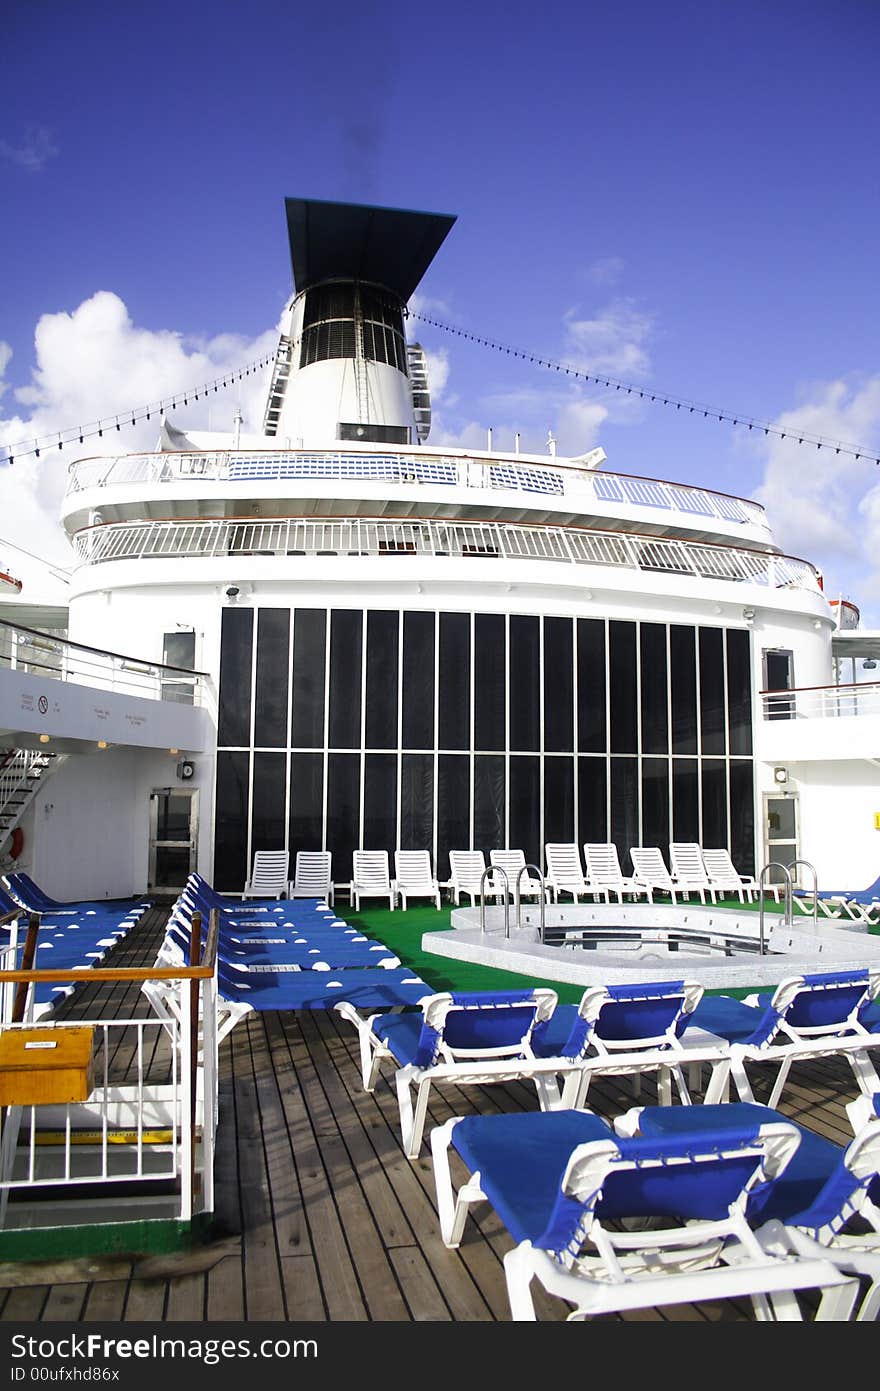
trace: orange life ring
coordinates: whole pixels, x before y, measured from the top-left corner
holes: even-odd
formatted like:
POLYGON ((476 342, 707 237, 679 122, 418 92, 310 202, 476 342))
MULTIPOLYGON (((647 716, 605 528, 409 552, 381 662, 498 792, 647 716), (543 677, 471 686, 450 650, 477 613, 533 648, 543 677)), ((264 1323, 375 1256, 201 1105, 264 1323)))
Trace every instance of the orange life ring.
POLYGON ((24 846, 24 834, 21 827, 17 827, 13 830, 11 840, 10 855, 13 860, 17 860, 21 854, 24 846))

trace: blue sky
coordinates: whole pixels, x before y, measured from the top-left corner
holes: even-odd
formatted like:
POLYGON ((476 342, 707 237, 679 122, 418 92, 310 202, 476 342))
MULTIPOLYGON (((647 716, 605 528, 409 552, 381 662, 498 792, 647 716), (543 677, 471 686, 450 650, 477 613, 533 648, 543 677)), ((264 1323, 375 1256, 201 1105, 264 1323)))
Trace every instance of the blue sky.
MULTIPOLYGON (((430 10, 396 1, 315 7, 225 3, 136 6, 13 0, 4 15, 9 70, 0 122, 0 444, 78 423, 192 385, 271 349, 291 280, 283 207, 284 195, 359 201, 456 213, 459 219, 421 288, 424 310, 479 334, 609 375, 880 450, 880 321, 877 62, 880 9, 873 0, 605 5, 450 3, 430 10)), ((880 567, 873 560, 880 503, 878 467, 580 386, 421 325, 413 325, 435 362, 435 441, 483 445, 487 425, 502 448, 521 430, 524 447, 541 449, 551 427, 565 453, 603 444, 610 468, 703 484, 765 500, 784 548, 819 563, 830 587, 860 602, 865 620, 880 624, 880 567)), ((0 469, 0 536, 31 535, 37 548, 63 558, 53 527, 70 452, 0 469)), ((178 424, 230 426, 233 397, 205 416, 180 414, 178 424)), ((120 448, 148 446, 151 437, 129 429, 120 448)), ((262 413, 259 389, 242 400, 251 417, 262 413)))

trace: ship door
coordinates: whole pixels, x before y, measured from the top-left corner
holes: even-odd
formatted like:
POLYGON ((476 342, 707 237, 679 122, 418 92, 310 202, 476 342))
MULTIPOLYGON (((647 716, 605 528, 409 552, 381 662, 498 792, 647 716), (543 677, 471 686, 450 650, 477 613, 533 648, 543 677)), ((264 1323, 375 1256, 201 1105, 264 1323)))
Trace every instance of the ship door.
POLYGON ((785 796, 764 794, 765 865, 776 861, 765 878, 765 883, 780 884, 784 882, 784 876, 776 864, 788 866, 799 857, 798 847, 799 799, 795 792, 785 796))
POLYGON ((198 791, 173 788, 153 789, 150 798, 150 830, 148 891, 179 891, 184 888, 189 874, 194 870, 197 839, 197 821, 198 791))

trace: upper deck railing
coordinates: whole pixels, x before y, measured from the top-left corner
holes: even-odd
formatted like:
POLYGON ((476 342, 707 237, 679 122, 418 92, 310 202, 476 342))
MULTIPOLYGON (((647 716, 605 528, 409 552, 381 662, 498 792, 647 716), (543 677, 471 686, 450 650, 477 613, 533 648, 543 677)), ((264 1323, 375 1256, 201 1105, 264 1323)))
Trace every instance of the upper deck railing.
POLYGON ((160 663, 154 663, 78 643, 17 624, 0 620, 0 666, 55 680, 180 704, 200 705, 203 685, 208 678, 205 673, 160 663))
POLYGON ((763 717, 768 720, 820 719, 880 716, 880 681, 776 690, 767 690, 759 692, 763 717))
POLYGON ((821 592, 815 567, 799 558, 712 542, 699 542, 627 532, 607 532, 570 526, 514 524, 431 519, 398 521, 360 517, 328 520, 289 518, 252 521, 240 519, 106 523, 83 529, 72 538, 82 563, 159 558, 176 559, 258 556, 277 557, 405 557, 543 561, 581 565, 624 567, 641 571, 821 592))
POLYGON ((516 456, 494 459, 449 455, 420 450, 416 453, 288 450, 275 452, 233 451, 182 453, 150 453, 83 459, 70 464, 67 497, 87 489, 124 485, 172 485, 197 480, 206 483, 283 483, 308 481, 424 485, 514 491, 553 497, 570 497, 581 509, 587 503, 633 505, 769 530, 763 507, 749 500, 702 488, 650 478, 597 471, 555 461, 545 463, 516 456))

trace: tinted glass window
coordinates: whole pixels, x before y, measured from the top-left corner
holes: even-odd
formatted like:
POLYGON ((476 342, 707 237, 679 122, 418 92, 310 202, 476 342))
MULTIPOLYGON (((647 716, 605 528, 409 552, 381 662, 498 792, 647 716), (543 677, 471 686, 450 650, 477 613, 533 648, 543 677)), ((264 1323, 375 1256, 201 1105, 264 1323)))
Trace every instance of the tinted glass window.
POLYGON ((401 819, 400 844, 402 849, 432 849, 434 842, 434 758, 432 754, 413 754, 405 753, 402 757, 401 792, 401 819))
POLYGON ((578 842, 581 846, 585 843, 605 843, 608 839, 607 780, 607 759, 603 757, 579 757, 578 762, 578 842))
POLYGON ((721 630, 700 628, 699 635, 700 702, 701 750, 703 754, 723 754, 726 748, 725 731, 725 691, 723 657, 723 634, 721 630))
POLYGON ((528 861, 542 866, 540 775, 540 760, 535 757, 518 756, 510 758, 509 846, 513 849, 521 849, 528 861))
MULTIPOLYGON (((323 797, 324 759, 321 753, 293 753, 290 762, 290 837, 291 865, 295 867, 295 855, 297 850, 319 850, 323 848, 323 797)), ((336 867, 335 860, 330 868, 335 877, 336 867)), ((331 844, 325 848, 333 849, 331 844)))
POLYGON ((247 752, 229 752, 219 751, 217 757, 217 775, 213 883, 220 892, 242 892, 247 876, 248 785, 250 756, 247 752))
POLYGON ((253 636, 253 611, 249 609, 224 608, 222 612, 220 676, 218 720, 218 745, 223 746, 250 746, 252 640, 253 636))
POLYGON ((509 683, 510 723, 510 748, 517 750, 538 750, 540 746, 540 707, 539 684, 540 672, 539 619, 529 616, 513 615, 510 619, 510 679, 509 683))
POLYGON ((329 745, 335 748, 359 748, 361 740, 361 684, 362 612, 354 610, 334 610, 331 615, 330 644, 329 745))
POLYGON ((505 621, 502 615, 476 614, 475 619, 474 656, 475 674, 475 745, 476 749, 503 751, 506 746, 506 670, 505 621))
POLYGON ((397 841, 397 757, 393 754, 367 754, 365 758, 363 835, 365 847, 388 850, 391 864, 397 841))
POLYGON ((398 652, 399 616, 397 612, 372 611, 367 615, 367 650, 365 736, 366 748, 392 749, 398 746, 398 652))
POLYGON ((571 758, 547 756, 544 760, 544 842, 572 842, 575 838, 574 797, 574 764, 571 758))
POLYGON ((698 795, 698 765, 696 760, 682 759, 673 759, 673 832, 672 839, 677 842, 698 842, 700 838, 700 825, 698 795))
POLYGON ((253 773, 252 850, 279 850, 285 847, 285 830, 287 756, 283 753, 256 752, 254 756, 253 773))
POLYGON ((672 709, 672 753, 696 753, 697 747, 696 649, 694 629, 673 624, 670 628, 670 666, 672 709))
POLYGON ((254 746, 287 748, 288 662, 290 611, 286 609, 272 609, 264 608, 259 610, 257 621, 257 652, 254 727, 254 746))
POLYGON ((439 729, 438 743, 441 749, 468 749, 470 745, 470 618, 469 614, 441 613, 440 618, 439 645, 439 688, 438 707, 439 729))
POLYGON ((307 609, 296 609, 294 617, 293 693, 291 742, 293 747, 308 748, 322 747, 324 740, 326 614, 323 610, 307 609))
POLYGON ((634 623, 613 621, 609 625, 609 705, 611 721, 611 751, 618 753, 637 753, 637 726, 636 627, 634 623))
POLYGON ((631 846, 641 844, 639 821, 639 767, 636 758, 611 757, 611 841, 616 845, 622 870, 631 846))
POLYGON ((474 848, 486 851, 504 846, 506 836, 505 759, 499 755, 481 755, 474 758, 474 848))
POLYGON ((433 613, 406 612, 403 619, 404 664, 403 669, 403 747, 409 749, 428 749, 434 747, 434 716, 435 622, 433 613))
POLYGON ((577 665, 578 747, 581 753, 599 753, 606 751, 606 686, 605 623, 599 620, 577 619, 577 665))
POLYGON ((662 848, 665 857, 670 838, 669 803, 669 760, 657 758, 645 758, 642 762, 642 822, 641 843, 645 846, 662 848))
POLYGON ((574 725, 573 622, 568 618, 545 617, 543 621, 544 629, 544 749, 548 752, 571 752, 574 747, 574 725))
MULTIPOLYGON (((347 881, 351 878, 353 849, 361 848, 359 836, 360 800, 360 756, 356 754, 330 754, 328 762, 327 818, 327 848, 332 851, 334 880, 347 881)), ((383 847, 363 846, 369 849, 383 847)))
POLYGON ((730 629, 727 633, 727 673, 730 755, 752 755, 752 738, 751 663, 750 634, 746 631, 730 629))
POLYGON ((642 753, 655 754, 664 754, 668 751, 667 646, 667 630, 665 625, 643 623, 640 628, 641 734, 642 753))
POLYGON ((465 755, 441 755, 438 760, 438 825, 437 870, 439 879, 449 879, 449 850, 468 848, 470 833, 470 759, 465 755))
POLYGON ((752 762, 730 760, 730 840, 731 856, 736 867, 741 874, 750 875, 756 874, 755 854, 754 793, 752 762))
POLYGON ((724 760, 716 759, 703 759, 701 763, 702 799, 702 828, 701 845, 706 848, 726 848, 728 843, 727 790, 726 765, 724 760))

